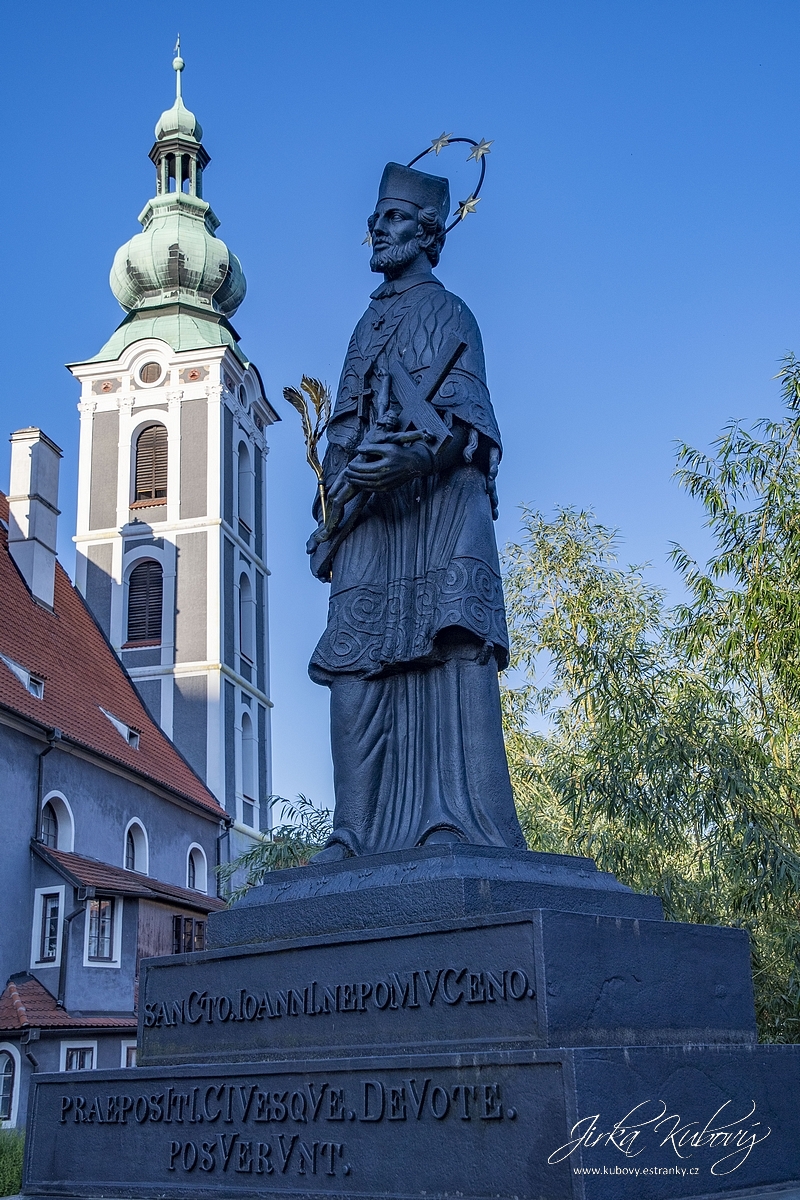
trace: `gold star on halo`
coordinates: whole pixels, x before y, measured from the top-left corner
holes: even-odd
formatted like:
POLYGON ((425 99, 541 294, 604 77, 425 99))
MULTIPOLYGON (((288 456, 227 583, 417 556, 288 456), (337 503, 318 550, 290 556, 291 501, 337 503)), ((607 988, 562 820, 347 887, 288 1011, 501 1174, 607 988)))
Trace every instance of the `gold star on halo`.
POLYGON ((475 213, 477 204, 480 202, 480 197, 477 198, 471 195, 464 201, 459 202, 457 210, 458 219, 462 220, 471 213, 475 213))
POLYGON ((451 132, 449 134, 443 131, 439 137, 432 140, 431 147, 437 156, 439 155, 440 151, 448 145, 450 140, 455 135, 451 132))
POLYGON ((468 156, 467 162, 473 159, 477 162, 485 155, 491 152, 489 148, 493 145, 493 141, 488 141, 481 139, 477 145, 472 150, 468 156))
POLYGON ((368 230, 366 235, 361 244, 371 246, 372 244, 372 233, 368 230))

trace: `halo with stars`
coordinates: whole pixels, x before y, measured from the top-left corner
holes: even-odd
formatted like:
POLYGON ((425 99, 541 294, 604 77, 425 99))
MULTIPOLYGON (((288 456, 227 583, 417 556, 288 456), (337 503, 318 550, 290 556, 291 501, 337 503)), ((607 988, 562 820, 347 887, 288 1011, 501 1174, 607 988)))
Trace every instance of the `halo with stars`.
MULTIPOLYGON (((455 218, 444 230, 446 235, 469 214, 476 212, 476 207, 480 200, 479 194, 485 177, 486 168, 485 157, 490 151, 493 141, 488 141, 482 138, 478 141, 465 137, 457 137, 450 133, 443 132, 439 137, 432 139, 431 144, 406 165, 410 168, 432 152, 438 157, 441 150, 451 145, 459 143, 469 144, 472 148, 466 161, 474 159, 480 166, 480 174, 477 186, 467 199, 459 202, 453 214, 455 218)), ((369 230, 362 244, 371 245, 373 240, 369 230)))
POLYGON ((446 228, 444 232, 448 233, 468 215, 475 212, 480 199, 479 194, 484 181, 486 169, 485 156, 490 152, 490 148, 493 143, 482 138, 478 141, 465 137, 457 137, 450 133, 443 132, 439 137, 433 139, 430 145, 406 165, 412 167, 427 155, 433 152, 437 157, 443 148, 460 143, 469 144, 472 148, 466 161, 474 160, 480 165, 480 174, 477 186, 467 199, 459 202, 453 214, 455 218, 446 228))

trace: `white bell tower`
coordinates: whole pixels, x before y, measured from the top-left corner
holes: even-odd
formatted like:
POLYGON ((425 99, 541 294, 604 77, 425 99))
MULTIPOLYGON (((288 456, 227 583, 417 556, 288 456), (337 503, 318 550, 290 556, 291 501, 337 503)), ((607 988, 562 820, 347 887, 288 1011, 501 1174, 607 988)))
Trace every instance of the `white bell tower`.
POLYGON ((229 320, 244 298, 246 285, 239 261, 215 235, 219 222, 202 195, 202 175, 209 161, 198 122, 183 104, 180 85, 183 59, 176 57, 176 102, 158 121, 151 157, 156 168, 156 193, 139 218, 144 229, 117 252, 111 272, 111 288, 128 315, 97 356, 69 367, 82 386, 76 583, 156 720, 235 820, 232 854, 253 831, 268 829, 271 778, 265 479, 267 452, 265 429, 279 418, 267 400, 258 371, 244 356, 229 320))

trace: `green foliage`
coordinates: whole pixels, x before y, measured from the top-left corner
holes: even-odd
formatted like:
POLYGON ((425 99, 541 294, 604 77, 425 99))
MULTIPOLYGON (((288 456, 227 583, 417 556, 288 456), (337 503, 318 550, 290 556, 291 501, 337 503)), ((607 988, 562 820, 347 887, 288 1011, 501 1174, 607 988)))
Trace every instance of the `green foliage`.
POLYGON ((272 806, 281 803, 281 824, 273 828, 269 836, 260 836, 252 846, 233 861, 216 868, 223 884, 229 884, 238 876, 242 880, 228 898, 230 904, 235 903, 252 887, 261 883, 269 871, 305 865, 313 855, 323 848, 332 830, 332 814, 329 809, 315 806, 311 800, 301 794, 294 803, 277 796, 270 797, 268 803, 272 806))
POLYGON ((13 1196, 18 1194, 21 1188, 24 1144, 24 1131, 11 1129, 0 1130, 0 1196, 13 1196))
MULTIPOLYGON (((741 925, 751 931, 760 1033, 767 1040, 800 1041, 800 980, 797 919, 800 890, 800 839, 792 805, 798 782, 793 754, 786 754, 789 715, 786 655, 771 675, 763 659, 754 688, 754 670, 743 677, 733 651, 746 659, 760 632, 742 630, 742 593, 750 584, 745 571, 734 578, 729 561, 719 583, 712 567, 703 577, 679 550, 675 556, 694 598, 675 612, 666 609, 663 592, 648 582, 644 568, 617 566, 615 532, 596 522, 591 513, 560 509, 553 521, 524 508, 522 541, 506 548, 506 592, 512 641, 512 665, 527 678, 522 687, 504 688, 503 701, 509 763, 523 827, 532 848, 588 855, 635 889, 658 893, 671 920, 741 925), (781 712, 782 754, 775 754, 757 697, 772 697, 773 724, 781 712)), ((773 597, 768 644, 790 647, 796 632, 778 625, 794 620, 794 608, 773 597)), ((704 459, 697 472, 715 483, 725 503, 717 506, 741 532, 732 494, 714 460, 704 459)), ((741 535, 743 559, 748 552, 747 537, 772 527, 761 516, 741 535)), ((767 618, 763 577, 753 587, 763 602, 751 619, 755 627, 767 618)), ((746 447, 750 459, 775 457, 771 442, 761 452, 752 437, 746 447)), ((791 552, 786 549, 772 560, 785 573, 791 552)), ((741 452, 720 439, 720 459, 741 452)), ((681 448, 682 472, 695 452, 681 448)), ((772 425, 766 431, 772 439, 789 436, 772 425)))
MULTIPOLYGON (((714 680, 732 684, 739 691, 742 705, 776 763, 791 767, 798 736, 797 712, 800 701, 800 367, 793 355, 788 355, 779 374, 787 413, 781 421, 759 421, 752 434, 733 422, 716 443, 713 458, 684 445, 679 448, 677 478, 704 507, 718 550, 703 572, 679 546, 673 548, 673 559, 691 595, 690 602, 679 610, 680 637, 687 654, 703 663, 714 680)), ((793 798, 787 795, 797 827, 800 813, 793 798)))

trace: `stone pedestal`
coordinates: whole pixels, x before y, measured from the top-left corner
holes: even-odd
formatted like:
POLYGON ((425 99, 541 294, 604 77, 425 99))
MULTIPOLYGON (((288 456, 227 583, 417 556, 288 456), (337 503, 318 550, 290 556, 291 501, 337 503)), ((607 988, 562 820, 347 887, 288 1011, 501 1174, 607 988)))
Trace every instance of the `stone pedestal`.
POLYGON ((800 1048, 756 1045, 747 935, 737 930, 663 922, 657 899, 636 895, 584 859, 446 846, 274 874, 235 908, 210 918, 207 952, 148 961, 141 975, 139 1065, 136 1070, 39 1077, 32 1095, 24 1191, 29 1195, 136 1198, 257 1196, 382 1198, 444 1197, 594 1200, 726 1196, 789 1196, 800 1177, 800 1048))

